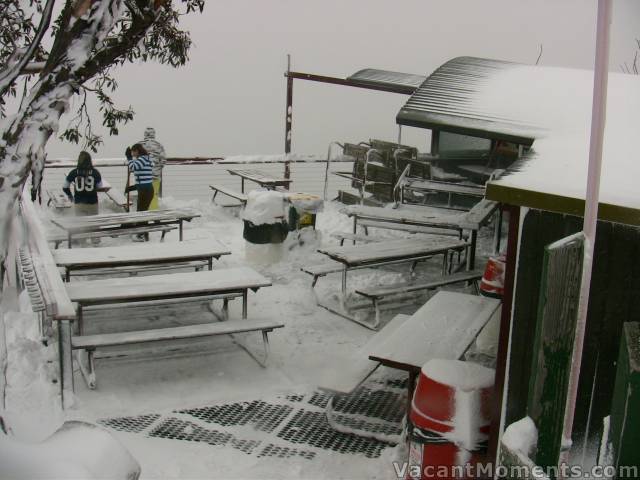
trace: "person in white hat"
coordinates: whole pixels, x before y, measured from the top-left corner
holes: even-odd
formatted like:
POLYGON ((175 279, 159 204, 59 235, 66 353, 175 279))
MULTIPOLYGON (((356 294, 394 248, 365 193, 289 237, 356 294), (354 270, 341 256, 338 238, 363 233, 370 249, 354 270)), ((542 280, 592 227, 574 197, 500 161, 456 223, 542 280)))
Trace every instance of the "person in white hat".
POLYGON ((153 183, 154 195, 150 205, 149 206, 149 210, 158 210, 158 200, 161 195, 162 189, 162 170, 166 161, 166 157, 165 150, 162 144, 156 140, 156 134, 155 129, 151 127, 147 127, 144 132, 144 139, 140 142, 148 152, 150 158, 153 163, 153 183))

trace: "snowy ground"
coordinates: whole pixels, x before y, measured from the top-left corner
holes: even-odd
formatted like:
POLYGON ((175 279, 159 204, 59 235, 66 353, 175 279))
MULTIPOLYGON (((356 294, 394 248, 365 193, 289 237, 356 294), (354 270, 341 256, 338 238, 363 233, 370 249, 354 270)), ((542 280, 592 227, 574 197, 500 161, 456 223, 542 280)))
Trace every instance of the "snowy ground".
MULTIPOLYGON (((322 260, 316 249, 320 244, 337 243, 330 233, 350 230, 351 220, 338 212, 339 204, 328 203, 317 219, 318 239, 305 235, 303 244, 294 239, 286 239, 283 259, 272 265, 259 265, 247 261, 241 223, 236 212, 199 201, 187 202, 166 198, 165 207, 189 206, 198 208, 203 215, 186 226, 185 239, 214 238, 228 245, 232 252, 215 263, 214 269, 250 264, 274 283, 249 296, 249 315, 281 319, 286 326, 270 335, 271 353, 269 368, 262 368, 229 337, 218 337, 185 345, 152 345, 104 352, 97 362, 98 389, 88 391, 78 371, 75 377, 75 406, 61 414, 55 407, 54 361, 57 354, 52 347, 44 348, 37 341, 37 329, 30 327, 30 337, 17 341, 9 338, 34 319, 27 314, 7 324, 7 345, 11 344, 6 393, 7 421, 16 437, 32 441, 49 435, 64 418, 85 420, 106 426, 126 445, 142 465, 142 478, 396 478, 392 462, 399 454, 391 444, 337 432, 326 424, 325 407, 330 397, 316 389, 322 378, 340 374, 345 359, 375 333, 317 306, 315 294, 323 298, 336 297, 340 288, 339 276, 321 277, 314 293, 310 286, 312 278, 300 271, 300 266, 322 260), (29 358, 33 365, 20 364, 16 358, 29 358)), ((385 369, 354 396, 335 399, 335 409, 345 414, 340 420, 345 428, 358 427, 391 435, 399 432, 404 399, 402 374, 385 369)), ((152 324, 156 327, 201 322, 214 317, 205 305, 195 303, 160 308, 105 309, 88 316, 87 327, 94 332, 152 324)), ((359 271, 350 276, 350 287, 372 282, 384 283, 407 274, 408 267, 385 271, 359 271)), ((487 228, 480 233, 479 255, 489 253, 492 232, 487 228)), ((439 275, 439 259, 420 266, 420 275, 439 275)), ((260 335, 256 333, 243 340, 253 347, 260 348, 260 335)), ((130 240, 106 239, 103 245, 117 245, 130 240)), ((231 315, 240 316, 238 300, 231 307, 231 315)), ((165 241, 177 241, 177 233, 172 232, 165 241)), ((408 311, 416 310, 424 299, 418 301, 408 311)), ((388 237, 407 235, 386 231, 388 237)))

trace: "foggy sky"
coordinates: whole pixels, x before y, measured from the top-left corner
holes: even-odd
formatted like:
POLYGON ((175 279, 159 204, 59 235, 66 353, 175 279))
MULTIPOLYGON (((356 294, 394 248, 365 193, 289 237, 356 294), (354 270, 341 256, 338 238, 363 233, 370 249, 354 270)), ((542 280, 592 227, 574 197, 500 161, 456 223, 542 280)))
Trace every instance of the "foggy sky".
MULTIPOLYGON (((286 53, 292 55, 292 70, 342 77, 368 67, 427 75, 447 60, 463 55, 493 58, 534 64, 542 47, 541 65, 593 69, 597 0, 297 0, 207 0, 204 13, 182 18, 194 41, 190 64, 179 69, 150 63, 124 66, 115 72, 120 87, 114 98, 120 106, 132 106, 136 113, 135 121, 121 128, 119 137, 104 136, 105 143, 94 157, 122 156, 125 146, 141 139, 145 126, 153 126, 170 156, 202 156, 282 153, 284 149, 284 126, 286 53)), ((295 80, 294 84, 292 152, 325 155, 330 141, 356 142, 374 138, 397 140, 396 114, 408 96, 295 80)), ((640 0, 614 0, 610 71, 620 72, 623 62, 631 63, 640 37, 640 0)), ((49 158, 76 157, 81 147, 51 139, 47 148, 49 158)), ((424 130, 404 128, 403 141, 428 151, 424 130)))

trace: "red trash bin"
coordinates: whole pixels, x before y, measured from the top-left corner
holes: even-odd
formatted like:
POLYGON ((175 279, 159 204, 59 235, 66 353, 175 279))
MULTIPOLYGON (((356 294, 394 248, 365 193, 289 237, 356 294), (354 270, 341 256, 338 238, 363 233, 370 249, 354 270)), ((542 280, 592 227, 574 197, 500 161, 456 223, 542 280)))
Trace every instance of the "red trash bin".
POLYGON ((493 380, 495 372, 491 369, 469 362, 435 359, 426 363, 421 370, 413 397, 409 418, 411 433, 409 437, 409 462, 408 479, 473 478, 473 472, 477 464, 485 462, 486 444, 490 422, 490 401, 493 388, 493 380), (416 476, 417 470, 414 466, 420 466, 420 475, 416 476), (455 472, 463 475, 454 476, 455 472), (469 470, 467 464, 474 468, 469 470))

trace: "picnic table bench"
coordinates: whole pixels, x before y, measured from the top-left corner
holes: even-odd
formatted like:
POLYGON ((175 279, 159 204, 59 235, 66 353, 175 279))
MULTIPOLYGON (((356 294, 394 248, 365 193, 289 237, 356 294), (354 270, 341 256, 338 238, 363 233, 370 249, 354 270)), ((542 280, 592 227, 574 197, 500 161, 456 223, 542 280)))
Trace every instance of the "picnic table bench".
POLYGON ((262 333, 264 352, 264 361, 260 361, 253 353, 246 350, 264 367, 269 354, 268 334, 275 329, 285 327, 282 322, 267 319, 237 320, 149 330, 115 333, 75 336, 71 340, 72 350, 86 350, 88 359, 86 370, 82 371, 88 386, 92 389, 96 389, 95 356, 96 349, 111 346, 127 345, 170 340, 186 339, 258 331, 262 333))
POLYGON ((398 315, 370 339, 369 343, 348 361, 342 361, 340 371, 332 370, 331 375, 320 382, 320 387, 326 390, 343 393, 349 393, 359 385, 381 365, 407 372, 409 376, 409 386, 408 407, 410 404, 416 378, 422 366, 428 361, 435 358, 456 360, 461 359, 481 330, 498 311, 500 304, 500 300, 455 292, 440 291, 411 316, 398 315))
POLYGON ((132 234, 134 229, 149 227, 161 227, 174 224, 178 226, 179 232, 179 239, 183 240, 183 223, 200 216, 200 213, 192 209, 167 209, 127 213, 103 214, 90 216, 62 217, 53 218, 51 221, 65 231, 67 235, 68 247, 71 248, 73 238, 89 232, 96 232, 96 236, 111 236, 119 234, 132 234))
MULTIPOLYGON (((98 348, 105 346, 217 335, 259 330, 263 332, 263 342, 265 346, 265 356, 269 353, 266 333, 283 325, 279 322, 271 321, 245 323, 247 316, 248 291, 270 286, 270 281, 250 268, 244 267, 219 270, 168 274, 120 279, 106 279, 68 283, 66 289, 69 299, 76 303, 77 334, 71 337, 71 349, 87 351, 87 364, 78 357, 78 363, 89 388, 95 388, 96 382, 93 352, 98 348), (84 308, 117 304, 148 304, 155 302, 179 301, 185 299, 222 299, 224 303, 223 310, 223 318, 228 319, 228 300, 242 296, 242 320, 216 323, 200 326, 176 327, 130 332, 122 332, 93 335, 84 335, 84 308)), ((247 348, 242 345, 254 358, 259 361, 247 348)))
MULTIPOLYGON (((216 184, 212 184, 208 187, 214 191, 211 202, 215 202, 215 199, 219 192, 229 197, 236 199, 240 202, 240 206, 246 205, 248 199, 247 195, 243 193, 237 192, 224 186, 216 184)), ((236 205, 222 205, 225 206, 238 206, 236 205)))
POLYGON ((142 267, 149 266, 166 266, 174 263, 183 265, 187 262, 200 261, 205 261, 212 271, 212 260, 231 253, 227 247, 216 240, 210 239, 167 244, 131 245, 112 247, 72 249, 59 249, 53 252, 53 256, 57 265, 65 270, 65 280, 69 282, 72 271, 111 269, 119 267, 130 266, 142 267))
MULTIPOLYGON (((469 282, 474 282, 482 278, 483 272, 478 270, 458 272, 450 275, 446 275, 434 280, 415 282, 400 282, 390 285, 376 285, 361 287, 355 290, 356 293, 372 300, 375 312, 375 327, 380 323, 380 301, 388 297, 392 297, 398 295, 403 295, 426 290, 433 290, 441 287, 458 283, 469 282)), ((476 283, 476 293, 479 293, 476 283)))

